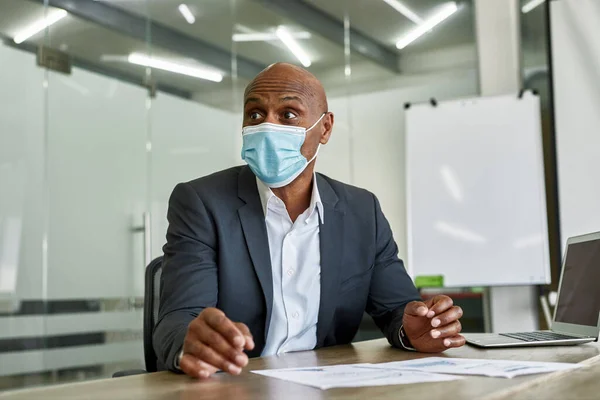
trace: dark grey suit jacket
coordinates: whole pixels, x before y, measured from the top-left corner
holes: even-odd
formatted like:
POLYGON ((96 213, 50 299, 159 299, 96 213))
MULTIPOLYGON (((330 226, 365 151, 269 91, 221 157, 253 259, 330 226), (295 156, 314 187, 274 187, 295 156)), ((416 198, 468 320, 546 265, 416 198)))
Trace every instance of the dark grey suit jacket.
MULTIPOLYGON (((255 175, 245 166, 228 169, 175 187, 169 202, 167 241, 164 252, 159 318, 152 338, 161 369, 173 367, 175 358, 182 345, 189 324, 205 307, 218 307, 232 320, 245 323, 252 332, 256 346, 249 356, 260 356, 265 344, 273 304, 273 288, 269 248, 264 214, 257 188, 255 175)), ((405 304, 420 297, 397 254, 398 250, 389 225, 375 196, 366 190, 356 188, 317 174, 317 183, 324 209, 325 221, 320 227, 321 294, 317 328, 317 347, 349 343, 355 335, 366 309, 392 345, 401 347, 398 336, 405 304)))

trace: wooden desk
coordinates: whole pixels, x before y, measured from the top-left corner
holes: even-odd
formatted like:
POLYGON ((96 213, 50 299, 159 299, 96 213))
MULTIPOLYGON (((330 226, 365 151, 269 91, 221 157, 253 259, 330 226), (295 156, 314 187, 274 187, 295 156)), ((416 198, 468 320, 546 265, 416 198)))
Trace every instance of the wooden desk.
MULTIPOLYGON (((342 389, 321 390, 249 373, 250 370, 354 363, 374 363, 421 358, 426 355, 392 349, 385 340, 375 340, 351 345, 334 347, 310 352, 293 353, 282 356, 252 359, 242 375, 235 377, 220 373, 207 381, 199 381, 180 375, 165 372, 71 384, 0 394, 0 399, 22 400, 49 399, 183 399, 228 399, 237 400, 260 399, 372 399, 480 399, 498 394, 512 400, 517 398, 506 390, 545 378, 541 375, 527 376, 509 379, 474 377, 449 382, 342 389)), ((600 347, 596 343, 580 346, 493 350, 481 350, 466 346, 460 349, 453 349, 443 354, 451 357, 504 359, 561 362, 581 362, 600 355, 600 347)), ((583 380, 592 378, 593 370, 575 373, 583 380)), ((537 390, 535 385, 522 390, 537 390)), ((553 398, 532 396, 522 398, 553 398)))
POLYGON ((537 378, 495 393, 487 400, 528 400, 551 399, 577 399, 581 400, 585 399, 596 400, 600 398, 600 355, 581 363, 585 367, 573 371, 555 372, 557 373, 541 375, 537 378))

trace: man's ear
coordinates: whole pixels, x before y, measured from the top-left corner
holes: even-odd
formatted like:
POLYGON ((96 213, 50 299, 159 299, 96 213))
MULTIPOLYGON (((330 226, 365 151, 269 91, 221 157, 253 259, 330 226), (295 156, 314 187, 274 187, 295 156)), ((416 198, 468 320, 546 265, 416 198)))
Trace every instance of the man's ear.
POLYGON ((327 112, 325 116, 323 118, 323 125, 325 129, 324 130, 321 136, 321 138, 320 143, 324 145, 328 143, 329 140, 333 129, 334 121, 334 114, 331 112, 327 112))

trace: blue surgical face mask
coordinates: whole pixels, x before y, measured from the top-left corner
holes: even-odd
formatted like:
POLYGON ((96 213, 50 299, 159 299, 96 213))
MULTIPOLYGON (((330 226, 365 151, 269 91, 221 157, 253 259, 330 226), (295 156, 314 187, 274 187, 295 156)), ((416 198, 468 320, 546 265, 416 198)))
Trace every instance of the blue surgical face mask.
POLYGON ((253 126, 247 126, 242 129, 243 140, 242 159, 246 161, 255 175, 270 188, 279 188, 287 185, 297 178, 316 157, 320 146, 311 160, 307 160, 300 151, 306 137, 306 133, 316 126, 325 116, 325 112, 310 128, 264 123, 253 126))

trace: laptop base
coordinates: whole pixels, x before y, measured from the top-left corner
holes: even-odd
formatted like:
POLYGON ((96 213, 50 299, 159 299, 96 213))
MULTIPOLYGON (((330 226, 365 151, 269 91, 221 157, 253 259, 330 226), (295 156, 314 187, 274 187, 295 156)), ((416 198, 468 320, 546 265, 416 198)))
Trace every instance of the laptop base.
POLYGON ((467 344, 481 348, 500 348, 523 347, 557 346, 564 346, 577 345, 592 342, 596 340, 596 338, 587 337, 567 339, 540 341, 531 342, 515 339, 497 334, 463 334, 466 340, 467 344))

